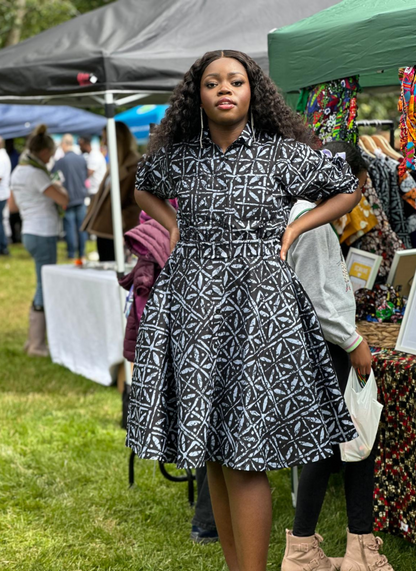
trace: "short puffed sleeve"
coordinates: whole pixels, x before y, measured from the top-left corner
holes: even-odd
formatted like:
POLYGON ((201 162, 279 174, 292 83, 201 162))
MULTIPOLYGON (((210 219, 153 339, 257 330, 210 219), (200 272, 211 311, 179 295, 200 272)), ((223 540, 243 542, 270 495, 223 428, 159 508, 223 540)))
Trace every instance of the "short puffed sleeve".
POLYGON ((353 193, 358 186, 359 182, 353 174, 347 162, 340 157, 331 158, 323 152, 314 150, 307 145, 290 139, 281 140, 281 145, 276 158, 275 169, 275 174, 290 195, 296 197, 302 197, 314 201, 327 198, 340 193, 353 193))
POLYGON ((144 190, 162 199, 171 199, 177 196, 171 177, 169 170, 169 164, 168 155, 165 148, 160 148, 157 152, 150 156, 144 156, 139 162, 136 176, 135 187, 137 191, 144 190))

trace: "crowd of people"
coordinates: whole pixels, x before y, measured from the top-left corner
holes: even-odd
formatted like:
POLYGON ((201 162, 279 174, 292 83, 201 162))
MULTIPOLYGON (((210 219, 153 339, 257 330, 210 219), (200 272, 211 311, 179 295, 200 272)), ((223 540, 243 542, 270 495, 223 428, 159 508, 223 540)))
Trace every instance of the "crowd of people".
MULTIPOLYGON (((64 134, 58 149, 53 138, 48 134, 46 125, 40 124, 29 136, 24 149, 20 156, 10 142, 7 151, 5 142, 0 138, 0 254, 10 256, 9 241, 6 229, 4 213, 7 204, 9 215, 9 225, 12 241, 21 241, 35 262, 36 276, 36 289, 29 315, 29 330, 24 349, 30 356, 47 356, 49 352, 46 341, 46 325, 42 284, 42 267, 57 262, 57 244, 60 236, 64 237, 67 248, 67 259, 81 265, 86 261, 85 250, 88 235, 95 237, 100 261, 114 261, 113 233, 111 213, 109 168, 103 153, 91 145, 91 138, 85 136, 77 138, 80 152, 76 152, 74 137, 70 134, 64 134)), ((124 123, 118 122, 116 126, 123 223, 123 230, 128 231, 138 223, 140 210, 134 200, 133 189, 139 155, 134 137, 124 123)), ((104 129, 102 140, 106 145, 106 133, 104 129)))
MULTIPOLYGON (((324 554, 316 528, 331 471, 342 469, 338 445, 358 437, 343 396, 351 367, 365 377, 371 372, 371 354, 365 339, 356 331, 354 297, 337 236, 330 224, 359 204, 369 165, 352 143, 327 143, 325 152, 318 149, 312 133, 287 106, 272 82, 250 57, 232 50, 207 53, 193 65, 175 91, 164 119, 152 136, 147 155, 141 159, 134 138, 124 123, 116 123, 121 202, 125 242, 138 257, 137 266, 121 283, 132 294, 124 354, 134 365, 127 423, 127 444, 140 458, 158 460, 197 471, 198 500, 190 537, 203 544, 219 539, 229 571, 266 571, 272 518, 272 503, 267 471, 303 464, 293 530, 287 530, 282 571, 347 571, 393 571, 386 557, 379 553, 381 541, 373 535, 374 460, 377 442, 366 460, 345 466, 345 485, 348 524, 345 556, 336 558, 324 554)), ((57 149, 44 124, 37 127, 10 178, 11 162, 0 139, 0 213, 8 200, 11 212, 19 212, 22 219, 22 241, 36 265, 37 286, 30 312, 29 336, 25 348, 30 355, 47 355, 41 266, 56 263, 61 215, 69 259, 84 259, 87 234, 96 235, 100 261, 114 260, 110 172, 100 151, 93 150, 87 137, 77 139, 83 155, 75 153, 73 136, 63 135, 60 157, 48 168, 57 149)), ((7 256, 8 244, 1 227, 0 251, 7 256)))

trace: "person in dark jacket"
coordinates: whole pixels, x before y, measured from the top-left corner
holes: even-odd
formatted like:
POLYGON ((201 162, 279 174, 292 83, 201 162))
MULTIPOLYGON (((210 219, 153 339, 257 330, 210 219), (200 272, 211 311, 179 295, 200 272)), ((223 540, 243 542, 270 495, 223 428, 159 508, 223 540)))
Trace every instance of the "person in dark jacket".
MULTIPOLYGON (((134 196, 134 186, 138 162, 140 158, 135 139, 126 125, 121 122, 116 122, 116 131, 121 202, 123 233, 135 227, 138 223, 140 209, 137 205, 134 196)), ((84 224, 82 229, 97 236, 97 248, 100 261, 115 261, 114 242, 111 206, 111 188, 110 171, 108 170, 96 194, 92 197, 84 224)), ((102 140, 106 145, 107 135, 104 128, 102 140)))
POLYGON ((61 181, 64 184, 69 196, 69 203, 64 216, 64 227, 68 259, 74 259, 76 250, 78 248, 78 258, 81 259, 85 256, 85 246, 87 238, 87 233, 81 230, 81 226, 84 220, 86 213, 85 199, 87 195, 87 190, 85 183, 88 177, 87 166, 85 159, 82 155, 76 154, 73 149, 74 142, 71 134, 65 134, 62 139, 61 145, 65 155, 54 164, 53 172, 59 173, 61 181))

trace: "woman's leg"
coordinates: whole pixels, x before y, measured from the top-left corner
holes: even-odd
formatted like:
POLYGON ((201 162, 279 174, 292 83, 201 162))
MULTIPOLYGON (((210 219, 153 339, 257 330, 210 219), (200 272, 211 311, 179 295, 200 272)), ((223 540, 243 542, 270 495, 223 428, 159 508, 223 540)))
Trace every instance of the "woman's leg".
POLYGON ((266 472, 247 472, 223 467, 223 472, 228 494, 233 534, 239 567, 239 571, 265 571, 266 569, 272 521, 272 509, 271 492, 266 472))
POLYGON ((57 260, 57 236, 47 237, 36 236, 36 246, 35 253, 32 254, 35 260, 37 279, 37 288, 34 301, 34 305, 40 307, 44 307, 43 293, 41 272, 44 265, 56 264, 57 260))
POLYGON ((239 571, 236 548, 234 538, 228 494, 227 488, 223 472, 223 468, 221 464, 212 462, 207 462, 207 468, 210 496, 215 519, 216 526, 227 565, 230 571, 239 571))
POLYGON ((377 451, 378 443, 377 438, 369 457, 359 462, 350 462, 345 464, 345 490, 348 520, 348 526, 350 533, 361 535, 373 533, 373 505, 374 483, 375 458, 377 451))
POLYGON ((316 527, 325 496, 330 475, 334 468, 334 462, 333 458, 329 458, 307 465, 302 468, 297 495, 297 499, 293 531, 293 535, 297 537, 309 537, 315 534, 316 527))
POLYGON ((77 234, 76 221, 76 207, 68 207, 65 212, 63 223, 67 248, 67 255, 68 259, 75 259, 76 239, 77 234))
POLYGON ((88 238, 87 232, 80 230, 82 224, 84 220, 86 213, 86 208, 85 203, 76 207, 76 229, 78 241, 78 250, 79 258, 82 259, 85 255, 85 245, 88 238))

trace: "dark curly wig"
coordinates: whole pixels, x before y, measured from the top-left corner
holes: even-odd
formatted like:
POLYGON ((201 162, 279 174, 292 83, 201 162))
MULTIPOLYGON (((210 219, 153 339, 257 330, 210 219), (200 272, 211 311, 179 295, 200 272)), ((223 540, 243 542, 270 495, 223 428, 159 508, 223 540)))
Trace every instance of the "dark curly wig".
POLYGON ((149 154, 156 152, 159 148, 169 146, 174 143, 190 140, 199 135, 200 129, 200 85, 203 74, 208 65, 214 61, 223 57, 235 59, 243 65, 247 73, 251 89, 251 110, 256 131, 262 131, 303 142, 316 147, 314 134, 306 127, 302 121, 287 105, 274 84, 253 59, 241 52, 232 50, 217 51, 207 52, 203 57, 195 62, 175 89, 170 100, 170 104, 165 116, 152 134, 149 147, 149 154))

